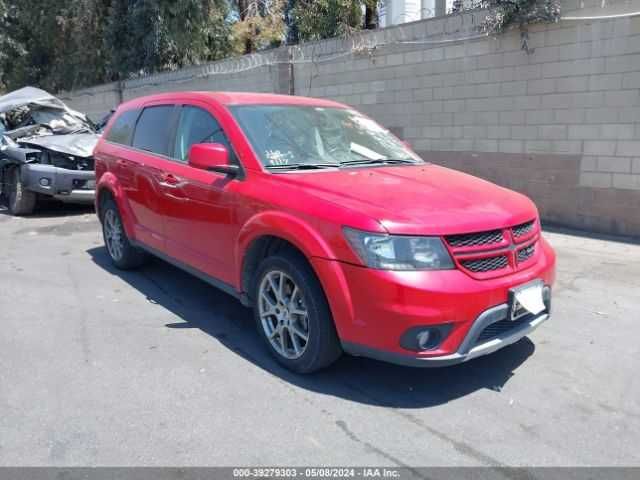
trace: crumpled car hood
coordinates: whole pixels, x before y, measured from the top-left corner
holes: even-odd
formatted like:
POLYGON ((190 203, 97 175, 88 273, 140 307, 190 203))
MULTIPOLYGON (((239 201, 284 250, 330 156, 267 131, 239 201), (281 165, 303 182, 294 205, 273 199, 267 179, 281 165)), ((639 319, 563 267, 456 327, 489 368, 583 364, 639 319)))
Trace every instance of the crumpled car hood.
POLYGON ((101 135, 90 133, 80 133, 78 134, 56 135, 37 136, 21 139, 20 144, 31 146, 46 148, 46 149, 74 156, 83 157, 92 157, 94 149, 101 135))
POLYGON ((45 91, 34 87, 25 87, 0 97, 0 114, 8 112, 24 106, 28 107, 32 113, 32 116, 37 123, 48 125, 54 133, 67 134, 83 129, 92 129, 87 116, 68 107, 62 101, 45 91))

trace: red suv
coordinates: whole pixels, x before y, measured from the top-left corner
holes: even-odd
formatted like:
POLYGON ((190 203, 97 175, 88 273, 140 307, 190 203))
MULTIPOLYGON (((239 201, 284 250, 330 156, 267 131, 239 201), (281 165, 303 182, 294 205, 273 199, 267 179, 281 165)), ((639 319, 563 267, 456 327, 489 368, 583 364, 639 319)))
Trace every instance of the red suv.
POLYGON ((123 103, 112 117, 95 151, 97 188, 96 204, 108 252, 117 268, 138 267, 150 253, 180 267, 236 297, 254 310, 259 333, 278 361, 296 372, 311 372, 332 363, 344 352, 411 366, 438 366, 462 362, 491 352, 519 340, 549 318, 552 285, 555 277, 555 253, 542 236, 536 207, 527 197, 469 175, 425 162, 386 129, 350 107, 332 101, 291 96, 242 93, 183 92, 150 96, 123 103))

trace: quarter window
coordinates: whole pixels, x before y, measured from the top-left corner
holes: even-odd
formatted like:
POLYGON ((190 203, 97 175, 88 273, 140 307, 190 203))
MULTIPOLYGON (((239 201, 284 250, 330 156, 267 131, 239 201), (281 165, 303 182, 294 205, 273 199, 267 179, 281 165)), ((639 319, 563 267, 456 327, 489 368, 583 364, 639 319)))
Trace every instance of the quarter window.
POLYGON ((158 106, 148 107, 144 109, 136 125, 133 141, 133 147, 161 155, 168 155, 169 141, 172 135, 171 128, 172 113, 175 107, 170 105, 168 106, 158 106))

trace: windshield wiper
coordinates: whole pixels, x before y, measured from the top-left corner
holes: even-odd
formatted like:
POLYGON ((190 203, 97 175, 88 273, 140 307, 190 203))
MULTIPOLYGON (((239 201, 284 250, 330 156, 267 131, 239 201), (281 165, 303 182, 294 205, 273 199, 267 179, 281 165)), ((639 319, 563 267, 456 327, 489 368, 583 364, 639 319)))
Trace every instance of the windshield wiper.
POLYGON ((304 170, 332 168, 336 168, 341 165, 337 163, 295 163, 293 164, 271 165, 264 167, 270 170, 304 170))
POLYGON ((344 161, 340 162, 340 165, 380 165, 403 164, 418 164, 420 163, 413 160, 407 159, 361 159, 359 160, 352 160, 344 161))

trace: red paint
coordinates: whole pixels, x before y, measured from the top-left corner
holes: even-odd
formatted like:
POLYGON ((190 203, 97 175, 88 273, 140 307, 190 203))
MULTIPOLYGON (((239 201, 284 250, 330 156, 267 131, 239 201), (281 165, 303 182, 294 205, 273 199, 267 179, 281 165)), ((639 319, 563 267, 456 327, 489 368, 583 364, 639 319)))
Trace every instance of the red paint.
POLYGON ((418 355, 432 356, 454 353, 475 319, 484 309, 507 302, 507 289, 537 278, 552 286, 555 274, 555 254, 540 234, 536 207, 527 197, 469 175, 434 165, 334 169, 276 174, 265 171, 227 106, 241 104, 289 104, 347 108, 332 101, 262 94, 193 92, 164 94, 137 99, 123 104, 112 118, 106 132, 123 111, 150 105, 173 104, 195 105, 205 109, 217 119, 232 144, 242 166, 242 175, 235 178, 104 141, 105 135, 95 150, 98 192, 111 191, 120 209, 129 236, 228 284, 242 294, 242 267, 246 251, 253 241, 265 235, 279 236, 297 247, 309 259, 327 295, 341 340, 392 352, 409 353, 398 345, 399 336, 410 326, 453 322, 454 328, 439 349, 418 355), (510 257, 509 269, 498 274, 475 274, 461 267, 460 260, 487 255, 474 249, 448 247, 457 268, 453 270, 400 272, 375 270, 364 266, 343 235, 342 226, 383 233, 439 236, 502 229, 506 232, 504 242, 496 247, 510 257), (514 265, 510 227, 536 219, 535 230, 516 247, 536 244, 535 256, 518 266, 514 265))

